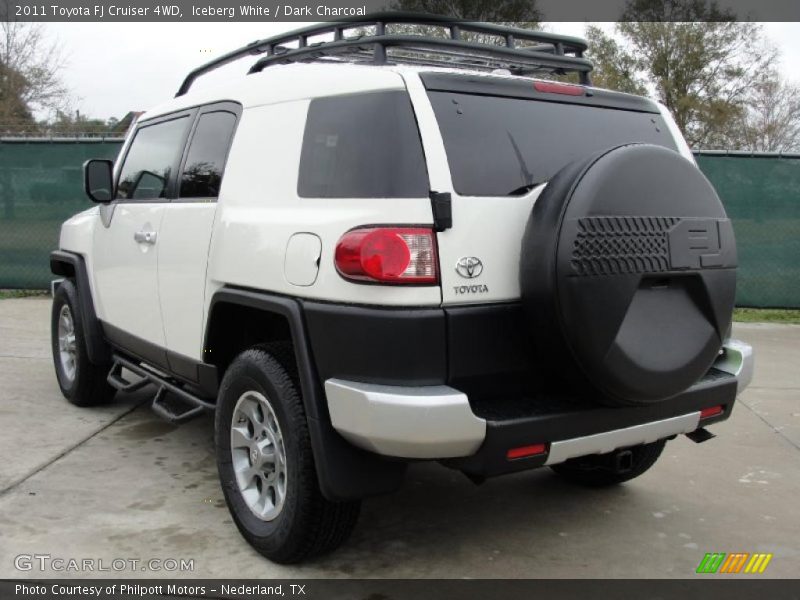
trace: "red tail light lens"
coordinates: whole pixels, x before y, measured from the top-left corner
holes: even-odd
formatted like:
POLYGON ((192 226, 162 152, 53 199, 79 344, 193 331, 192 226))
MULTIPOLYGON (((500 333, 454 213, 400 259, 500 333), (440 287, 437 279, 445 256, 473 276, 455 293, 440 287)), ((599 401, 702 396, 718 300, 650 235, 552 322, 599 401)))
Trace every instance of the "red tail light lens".
POLYGON ((438 262, 436 252, 435 233, 429 228, 393 227, 357 228, 346 233, 338 241, 335 254, 335 262, 338 272, 345 278, 350 280, 402 284, 436 284, 438 280, 438 262))
POLYGON ((544 93, 551 93, 574 96, 581 96, 585 95, 586 91, 584 87, 577 85, 553 82, 537 81, 533 84, 535 90, 544 93))

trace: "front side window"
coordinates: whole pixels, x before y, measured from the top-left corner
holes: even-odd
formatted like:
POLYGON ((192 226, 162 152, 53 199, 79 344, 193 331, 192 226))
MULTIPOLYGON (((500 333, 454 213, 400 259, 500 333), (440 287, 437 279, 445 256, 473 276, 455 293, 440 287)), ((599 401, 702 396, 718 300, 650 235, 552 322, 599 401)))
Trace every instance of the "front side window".
POLYGON ((302 197, 347 198, 393 198, 427 197, 429 189, 425 160, 418 129, 408 94, 404 91, 394 90, 313 99, 309 107, 301 155, 297 193, 302 197))
POLYGON ((180 196, 185 198, 218 197, 223 175, 226 159, 233 135, 237 117, 232 113, 225 111, 204 113, 200 116, 191 142, 183 171, 181 177, 180 196))
POLYGON ((142 127, 137 131, 123 164, 117 188, 117 199, 140 200, 158 199, 166 197, 168 182, 182 146, 189 120, 188 116, 142 127))

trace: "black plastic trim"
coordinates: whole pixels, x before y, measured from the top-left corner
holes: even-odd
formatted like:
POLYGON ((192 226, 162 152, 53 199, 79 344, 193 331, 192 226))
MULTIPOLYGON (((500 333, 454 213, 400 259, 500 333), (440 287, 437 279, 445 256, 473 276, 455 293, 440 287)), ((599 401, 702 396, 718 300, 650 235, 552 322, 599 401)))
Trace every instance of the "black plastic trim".
POLYGON ((447 369, 447 341, 444 311, 440 308, 384 308, 301 301, 308 325, 308 335, 315 359, 320 381, 335 378, 389 385, 437 385, 446 383, 447 369))
POLYGON ((452 228, 453 224, 452 213, 452 201, 450 192, 439 192, 431 191, 430 196, 432 209, 434 230, 438 232, 442 232, 452 228))
POLYGON ((167 351, 162 347, 147 340, 140 338, 104 321, 100 321, 104 335, 110 344, 129 355, 131 355, 162 370, 170 370, 170 366, 167 358, 167 351))
POLYGON ((109 204, 113 199, 114 192, 113 171, 114 162, 109 159, 88 159, 82 164, 83 182, 84 192, 91 201, 100 204, 109 204), (107 165, 111 180, 110 187, 111 197, 107 200, 100 200, 95 197, 90 188, 88 165, 93 162, 104 163, 107 165))
POLYGON ((489 477, 539 467, 545 463, 547 456, 543 455, 524 459, 509 461, 506 456, 508 449, 539 443, 550 443, 638 425, 699 411, 704 408, 720 405, 724 406, 724 413, 713 418, 700 420, 701 427, 727 419, 731 414, 735 401, 737 382, 733 375, 717 372, 712 376, 705 378, 680 395, 667 401, 647 406, 618 408, 599 406, 581 411, 561 412, 502 421, 487 421, 486 437, 482 446, 473 456, 443 461, 447 466, 460 470, 473 477, 489 477))
POLYGON ((468 381, 478 378, 493 379, 494 386, 512 374, 525 374, 529 377, 539 377, 535 370, 535 357, 530 334, 521 324, 525 324, 523 306, 518 302, 485 305, 449 307, 444 309, 447 321, 448 373, 447 382, 458 389, 468 381))
POLYGON ((660 113, 658 106, 652 101, 643 97, 600 89, 590 89, 583 95, 577 96, 537 91, 530 80, 484 75, 475 75, 444 73, 421 73, 420 77, 427 91, 438 91, 526 99, 609 108, 656 114, 660 113))
POLYGON ((307 331, 303 305, 296 299, 238 288, 224 288, 213 294, 209 309, 209 327, 213 319, 215 306, 219 304, 239 305, 283 316, 288 321, 292 338, 298 372, 298 377, 306 412, 320 487, 326 498, 333 501, 343 501, 391 492, 401 486, 407 463, 389 460, 357 448, 342 438, 332 427, 322 384, 318 376, 307 331))
POLYGON ((80 304, 84 338, 86 342, 89 360, 95 364, 109 364, 111 360, 111 351, 104 338, 101 326, 95 311, 87 269, 83 257, 77 254, 61 250, 57 250, 50 253, 50 268, 52 273, 65 277, 74 277, 80 304))
POLYGON ((195 388, 197 393, 204 398, 212 400, 216 398, 218 387, 218 379, 216 367, 198 361, 166 349, 149 341, 138 337, 106 322, 100 321, 106 339, 115 348, 129 357, 137 359, 158 369, 195 388))

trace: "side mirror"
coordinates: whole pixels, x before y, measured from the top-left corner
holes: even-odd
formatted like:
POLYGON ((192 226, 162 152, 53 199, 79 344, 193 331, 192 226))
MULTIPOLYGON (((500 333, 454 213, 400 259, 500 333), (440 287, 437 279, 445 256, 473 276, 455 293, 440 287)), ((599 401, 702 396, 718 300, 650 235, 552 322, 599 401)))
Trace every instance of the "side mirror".
POLYGON ((109 203, 113 198, 113 162, 106 159, 92 159, 85 162, 83 166, 84 170, 84 188, 86 193, 91 200, 98 203, 109 203))

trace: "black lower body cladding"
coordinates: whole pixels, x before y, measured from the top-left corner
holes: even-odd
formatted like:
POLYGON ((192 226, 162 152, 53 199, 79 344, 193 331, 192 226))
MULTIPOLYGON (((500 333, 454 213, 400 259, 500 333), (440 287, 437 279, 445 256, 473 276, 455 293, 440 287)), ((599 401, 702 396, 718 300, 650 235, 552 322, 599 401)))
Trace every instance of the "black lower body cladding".
POLYGON ((731 224, 711 184, 691 162, 673 151, 655 146, 635 144, 612 148, 563 168, 550 182, 536 202, 523 239, 520 282, 531 334, 535 336, 541 359, 578 372, 603 402, 616 405, 645 404, 664 400, 685 391, 706 372, 716 358, 732 317, 736 276, 736 250, 731 224))
POLYGON ((435 385, 444 383, 446 375, 446 344, 444 312, 437 308, 398 309, 304 302, 303 307, 316 367, 322 382, 333 377, 350 380, 390 385, 435 385))
POLYGON ((522 304, 514 303, 448 308, 410 308, 397 309, 304 302, 303 306, 312 351, 321 382, 333 378, 389 385, 417 386, 449 384, 460 389, 472 382, 492 381, 495 386, 514 374, 529 376, 533 368, 532 348, 528 334, 521 326, 524 322, 522 304))

